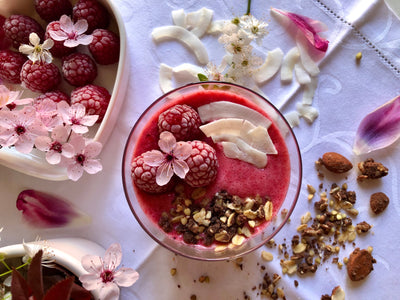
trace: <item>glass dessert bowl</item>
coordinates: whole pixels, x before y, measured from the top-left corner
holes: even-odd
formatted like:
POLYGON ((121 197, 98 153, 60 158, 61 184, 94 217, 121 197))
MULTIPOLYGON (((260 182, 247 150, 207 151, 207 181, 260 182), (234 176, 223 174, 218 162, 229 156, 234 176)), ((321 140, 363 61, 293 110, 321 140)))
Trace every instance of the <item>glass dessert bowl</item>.
POLYGON ((267 100, 253 91, 235 84, 219 82, 201 82, 187 85, 166 93, 150 105, 137 121, 128 138, 123 155, 122 170, 124 190, 129 206, 142 228, 159 244, 182 256, 202 260, 218 260, 233 259, 255 250, 268 241, 284 227, 296 204, 300 191, 302 175, 301 155, 296 139, 289 125, 279 111, 267 100))

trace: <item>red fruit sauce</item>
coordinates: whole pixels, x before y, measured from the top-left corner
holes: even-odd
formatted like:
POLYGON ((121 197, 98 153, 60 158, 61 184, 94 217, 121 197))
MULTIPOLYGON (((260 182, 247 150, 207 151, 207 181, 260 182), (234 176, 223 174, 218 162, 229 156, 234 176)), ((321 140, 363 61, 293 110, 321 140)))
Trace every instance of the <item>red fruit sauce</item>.
MULTIPOLYGON (((211 199, 214 194, 222 190, 225 190, 232 195, 236 195, 243 198, 250 197, 255 197, 257 194, 263 197, 268 196, 273 203, 273 210, 274 216, 278 212, 286 196, 290 178, 290 161, 288 151, 284 139, 276 125, 273 122, 267 130, 278 152, 276 155, 268 155, 268 161, 267 165, 264 169, 260 169, 248 163, 235 159, 228 158, 224 155, 223 150, 221 145, 215 144, 203 134, 196 138, 207 142, 216 149, 219 165, 218 174, 215 182, 205 188, 207 189, 206 197, 211 199)), ((159 134, 157 124, 159 114, 171 107, 177 104, 186 104, 194 108, 216 101, 228 101, 244 105, 257 111, 270 119, 264 112, 253 103, 238 95, 220 90, 202 90, 187 94, 179 97, 170 101, 148 121, 137 141, 132 159, 137 156, 147 151, 157 149, 158 151, 158 138, 159 134)), ((157 224, 162 213, 170 210, 175 196, 174 191, 162 194, 150 194, 137 189, 133 182, 137 199, 143 210, 152 221, 157 224)), ((257 227, 256 233, 263 229, 268 224, 265 221, 262 225, 257 227)), ((170 233, 174 238, 181 239, 174 231, 170 233)), ((188 187, 187 191, 192 191, 188 187)))

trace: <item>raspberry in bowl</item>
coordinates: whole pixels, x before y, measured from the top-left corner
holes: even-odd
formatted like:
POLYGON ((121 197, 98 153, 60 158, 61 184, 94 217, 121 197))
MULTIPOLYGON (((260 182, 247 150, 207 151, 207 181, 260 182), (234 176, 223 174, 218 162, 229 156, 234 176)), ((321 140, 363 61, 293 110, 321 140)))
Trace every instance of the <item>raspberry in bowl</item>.
POLYGON ((187 85, 169 92, 153 102, 137 121, 128 138, 123 155, 122 170, 124 190, 129 206, 140 225, 154 240, 171 251, 189 258, 204 260, 222 260, 236 258, 257 249, 282 229, 294 208, 300 191, 302 172, 300 151, 295 137, 290 127, 282 115, 268 100, 248 89, 231 83, 215 82, 202 82, 187 85), (182 112, 181 116, 170 112, 182 112))

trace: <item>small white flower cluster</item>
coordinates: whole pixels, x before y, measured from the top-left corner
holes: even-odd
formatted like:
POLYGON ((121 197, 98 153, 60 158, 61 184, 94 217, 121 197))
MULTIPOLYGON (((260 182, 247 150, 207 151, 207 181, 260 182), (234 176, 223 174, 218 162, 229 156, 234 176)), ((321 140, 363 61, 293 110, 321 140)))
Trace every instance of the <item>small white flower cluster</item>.
POLYGON ((222 33, 218 40, 224 47, 227 53, 224 57, 221 64, 217 67, 210 62, 207 66, 206 73, 209 80, 223 80, 247 86, 252 78, 254 71, 262 65, 263 59, 253 53, 253 49, 252 42, 254 41, 259 44, 268 33, 267 28, 268 24, 260 21, 251 15, 245 15, 241 17, 233 19, 231 22, 226 22, 222 29, 222 33))
POLYGON ((71 180, 76 181, 81 177, 84 171, 90 174, 94 174, 102 170, 102 165, 96 157, 100 153, 102 148, 102 144, 83 137, 89 131, 88 126, 93 126, 99 117, 96 115, 88 115, 84 106, 78 103, 71 105, 64 101, 57 103, 51 100, 46 99, 40 102, 34 102, 33 99, 17 99, 20 94, 16 95, 4 86, 0 85, 0 136, 0 147, 14 147, 18 152, 25 153, 30 153, 34 147, 39 150, 45 152, 45 156, 48 163, 54 165, 58 164, 62 167, 66 167, 68 176, 71 180))

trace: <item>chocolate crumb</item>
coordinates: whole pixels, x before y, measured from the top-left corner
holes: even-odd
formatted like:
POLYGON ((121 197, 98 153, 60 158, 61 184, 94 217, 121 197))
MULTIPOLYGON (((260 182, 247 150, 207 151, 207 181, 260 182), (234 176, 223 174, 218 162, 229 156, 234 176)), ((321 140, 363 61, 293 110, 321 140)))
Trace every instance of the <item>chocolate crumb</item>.
POLYGON ((379 214, 383 212, 387 207, 389 203, 389 199, 386 194, 385 194, 382 192, 379 192, 372 194, 370 198, 370 205, 371 209, 375 214, 379 214))
POLYGON ((299 286, 299 282, 296 280, 294 280, 294 286, 297 287, 299 286))
POLYGON ((361 181, 367 179, 377 179, 385 176, 388 175, 388 168, 387 168, 380 163, 379 162, 375 162, 374 159, 370 158, 360 163, 359 162, 358 167, 361 173, 362 174, 357 177, 357 179, 361 181))
POLYGON ((353 281, 359 281, 367 277, 373 269, 373 265, 376 261, 368 251, 364 249, 360 251, 360 248, 356 248, 350 255, 347 265, 347 271, 349 278, 353 281))

